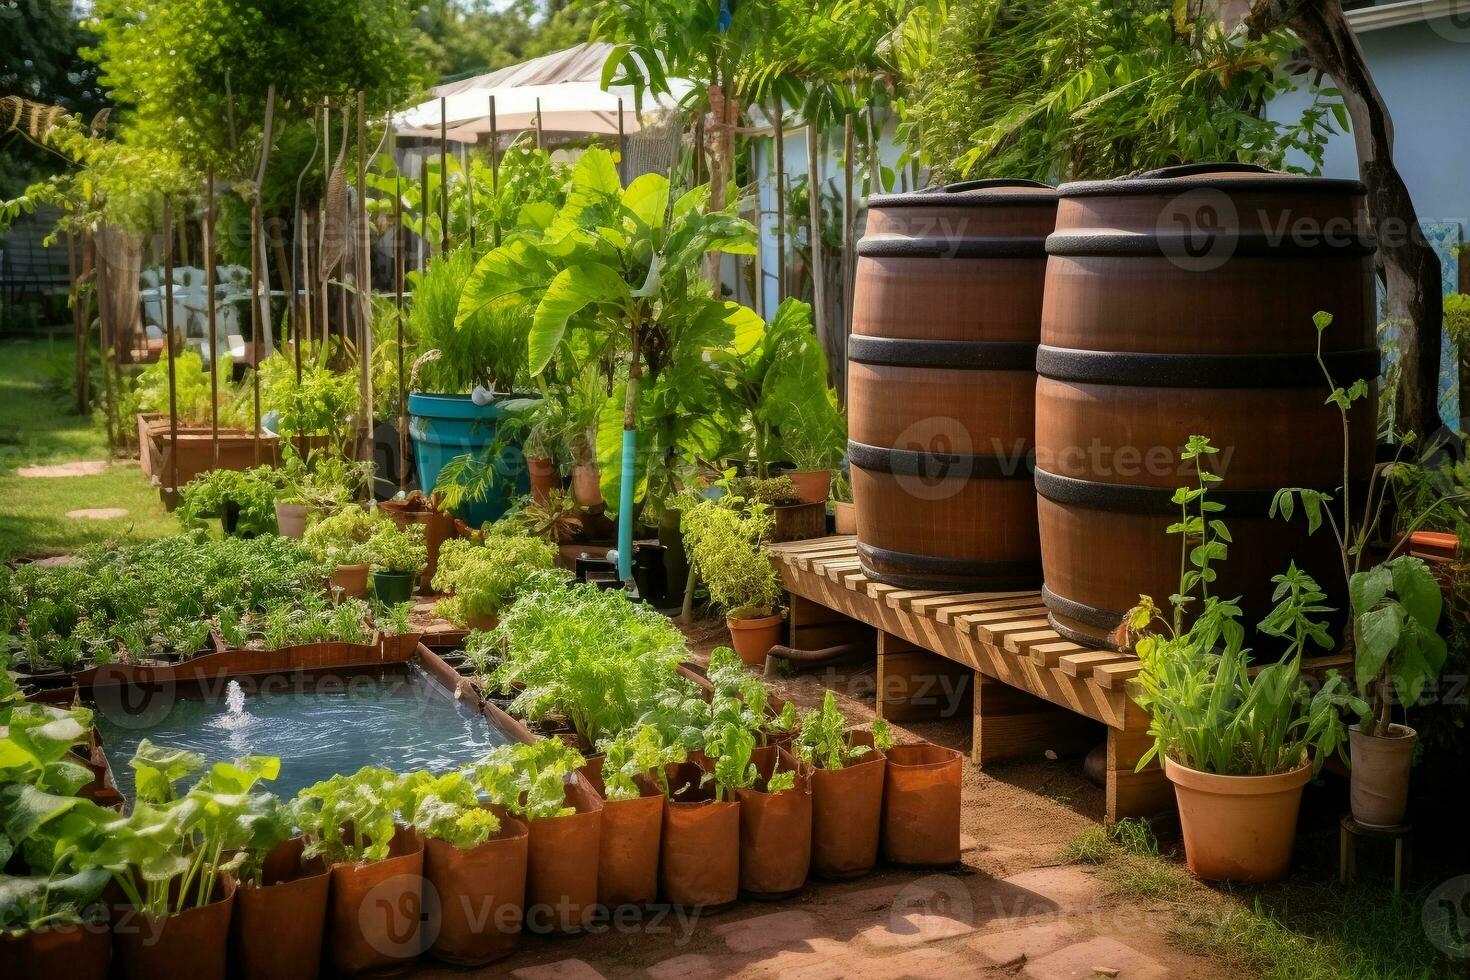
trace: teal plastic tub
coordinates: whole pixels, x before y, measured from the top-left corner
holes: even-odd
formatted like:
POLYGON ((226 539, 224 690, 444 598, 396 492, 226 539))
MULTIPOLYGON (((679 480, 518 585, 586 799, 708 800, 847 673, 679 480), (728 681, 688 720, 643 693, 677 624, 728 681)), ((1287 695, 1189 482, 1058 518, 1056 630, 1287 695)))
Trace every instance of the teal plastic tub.
MULTIPOLYGON (((427 493, 435 486, 441 469, 453 458, 467 453, 482 454, 494 443, 502 409, 500 401, 478 406, 466 395, 411 393, 408 400, 409 431, 414 447, 416 469, 420 487, 427 493)), ((456 516, 476 528, 503 515, 515 497, 530 492, 529 473, 519 445, 508 445, 501 453, 495 467, 497 476, 494 486, 483 499, 467 503, 456 511, 456 516)))

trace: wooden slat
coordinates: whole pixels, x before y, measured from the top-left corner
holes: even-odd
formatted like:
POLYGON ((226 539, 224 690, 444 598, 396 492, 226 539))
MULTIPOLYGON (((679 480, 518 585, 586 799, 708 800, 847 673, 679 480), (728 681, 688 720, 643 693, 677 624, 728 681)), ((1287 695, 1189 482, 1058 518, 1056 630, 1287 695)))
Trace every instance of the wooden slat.
POLYGON ((1126 655, 1105 651, 1090 651, 1078 653, 1068 654, 1059 658, 1058 665, 1063 673, 1073 677, 1086 678, 1091 676, 1095 668, 1129 659, 1126 655))
POLYGON ((1054 629, 1048 628, 1025 632, 1009 634, 1005 636, 1003 646, 1007 651, 1023 655, 1028 653, 1031 647, 1059 641, 1060 637, 1054 629))
POLYGON ((1127 661, 1114 664, 1103 665, 1094 669, 1092 675, 1092 680, 1102 687, 1109 690, 1120 690, 1124 688, 1127 681, 1138 675, 1141 671, 1141 666, 1136 659, 1130 656, 1127 661))
POLYGON ((1012 622, 1039 621, 1042 626, 1046 625, 1046 608, 1037 606, 1021 609, 971 613, 954 618, 951 623, 955 628, 967 634, 976 635, 976 627, 982 625, 996 625, 1012 622))
POLYGON ((856 545, 856 536, 830 536, 821 538, 807 539, 797 541, 776 543, 768 546, 771 551, 781 555, 806 553, 812 551, 841 546, 851 548, 855 553, 856 545))
POLYGON ((997 623, 971 623, 973 634, 982 641, 998 646, 1002 645, 1005 637, 1010 634, 1035 631, 1048 626, 1048 621, 1043 617, 997 623))
POLYGON ((1040 605, 1039 593, 1025 593, 1011 598, 961 603, 951 606, 942 606, 933 611, 933 618, 943 625, 953 625, 956 617, 977 613, 1005 610, 1034 608, 1040 605))
POLYGON ((861 590, 867 581, 866 575, 860 570, 847 572, 837 575, 838 584, 842 585, 849 590, 861 590))
POLYGON ((1033 663, 1047 667, 1056 666, 1061 656, 1072 653, 1083 652, 1087 649, 1072 642, 1063 640, 1055 643, 1045 643, 1032 647, 1028 653, 1033 663))
POLYGON ((890 608, 899 609, 911 609, 914 602, 941 596, 953 595, 950 593, 945 593, 934 590, 901 590, 887 594, 885 601, 890 608))
POLYGON ((821 573, 821 569, 829 562, 838 561, 846 561, 852 563, 855 568, 858 562, 857 558, 849 552, 839 552, 835 553, 820 553, 799 556, 796 563, 797 567, 806 570, 821 573))
POLYGON ((810 560, 810 570, 816 574, 825 575, 831 571, 839 569, 846 570, 852 570, 860 568, 857 557, 843 556, 832 556, 810 560))

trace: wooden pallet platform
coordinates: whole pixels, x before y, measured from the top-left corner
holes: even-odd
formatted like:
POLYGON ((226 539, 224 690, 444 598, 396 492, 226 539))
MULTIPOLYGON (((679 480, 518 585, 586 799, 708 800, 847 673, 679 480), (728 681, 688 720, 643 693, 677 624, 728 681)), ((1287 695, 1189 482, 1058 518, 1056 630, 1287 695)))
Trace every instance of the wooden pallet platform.
POLYGON ((1038 591, 959 593, 902 589, 869 580, 860 569, 854 536, 839 536, 770 545, 791 601, 792 644, 813 650, 844 631, 869 627, 877 631, 878 675, 877 708, 880 716, 895 720, 952 715, 962 703, 973 713, 972 759, 978 766, 1005 758, 1034 758, 1049 748, 1061 752, 1083 751, 1107 739, 1106 806, 1108 820, 1150 815, 1175 806, 1172 788, 1156 765, 1134 773, 1137 762, 1150 745, 1147 714, 1128 696, 1127 681, 1139 673, 1138 659, 1130 654, 1090 649, 1066 640, 1049 627, 1038 591))

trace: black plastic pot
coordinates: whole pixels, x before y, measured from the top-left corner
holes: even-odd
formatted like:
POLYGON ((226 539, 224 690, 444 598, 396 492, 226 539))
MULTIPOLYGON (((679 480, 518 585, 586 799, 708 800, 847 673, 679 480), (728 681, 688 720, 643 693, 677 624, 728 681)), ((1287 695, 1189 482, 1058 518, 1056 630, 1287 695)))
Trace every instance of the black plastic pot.
POLYGON ((372 577, 372 584, 374 592, 379 601, 388 606, 396 605, 409 601, 412 596, 415 575, 408 573, 373 572, 372 577))

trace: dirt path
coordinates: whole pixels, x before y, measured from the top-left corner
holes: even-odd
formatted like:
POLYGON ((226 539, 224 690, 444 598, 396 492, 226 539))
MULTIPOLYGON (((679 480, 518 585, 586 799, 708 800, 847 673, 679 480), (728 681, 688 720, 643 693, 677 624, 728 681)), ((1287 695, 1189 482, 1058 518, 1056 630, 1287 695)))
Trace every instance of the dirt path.
MULTIPOLYGON (((1103 793, 1084 778, 1078 761, 1039 759, 980 771, 967 764, 963 787, 962 866, 941 873, 881 868, 860 880, 841 883, 812 882, 797 896, 778 902, 741 901, 729 910, 693 920, 653 911, 574 937, 527 937, 511 959, 474 973, 424 966, 416 977, 510 976, 519 980, 592 980, 630 977, 676 980, 735 977, 828 980, 840 978, 1023 977, 1038 980, 1101 977, 1147 980, 1226 977, 1217 966, 1169 947, 1165 939, 1172 913, 1118 897, 1086 866, 1060 864, 1057 854, 1067 842, 1101 818, 1103 793)), ((895 726, 900 741, 921 738, 963 750, 970 744, 967 723, 954 721, 895 726)), ((817 675, 776 682, 777 692, 803 706, 819 702, 826 689, 817 675)), ((839 696, 845 714, 857 725, 872 719, 872 700, 839 696)), ((701 654, 722 641, 720 628, 690 629, 691 644, 701 654)))

